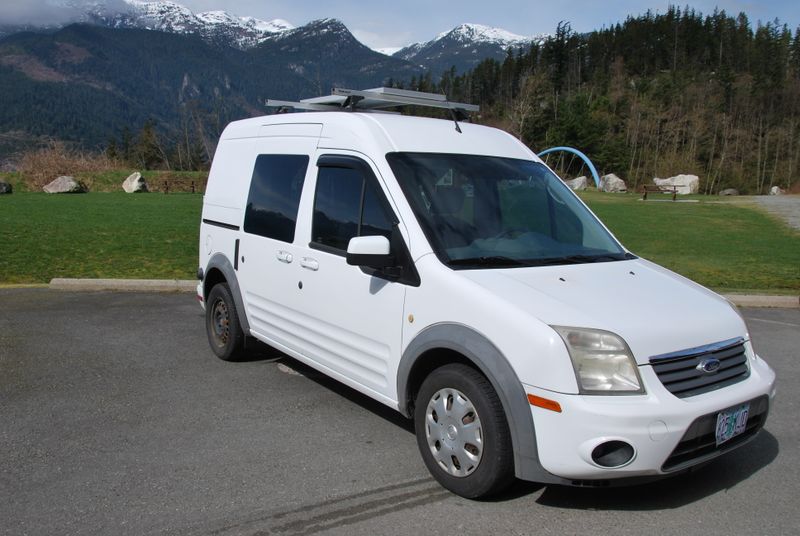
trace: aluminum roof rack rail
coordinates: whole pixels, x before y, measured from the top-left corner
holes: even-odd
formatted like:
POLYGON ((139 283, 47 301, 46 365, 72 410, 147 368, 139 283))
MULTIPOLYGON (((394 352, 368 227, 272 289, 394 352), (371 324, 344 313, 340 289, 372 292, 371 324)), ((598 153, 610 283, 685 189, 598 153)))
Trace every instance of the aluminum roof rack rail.
POLYGON ((269 99, 266 106, 284 107, 315 111, 344 109, 375 110, 407 105, 441 108, 466 112, 479 112, 479 106, 470 104, 447 101, 446 95, 382 87, 364 90, 356 90, 341 88, 334 88, 331 95, 305 99, 295 102, 269 99))
POLYGON ((334 88, 331 95, 304 99, 296 102, 268 99, 267 106, 279 107, 283 112, 290 108, 299 110, 318 111, 340 111, 344 110, 359 111, 383 111, 388 108, 400 106, 417 106, 439 108, 449 110, 458 131, 461 132, 457 121, 469 118, 469 112, 479 112, 479 106, 470 104, 447 101, 446 95, 383 87, 364 90, 356 90, 341 88, 334 88))

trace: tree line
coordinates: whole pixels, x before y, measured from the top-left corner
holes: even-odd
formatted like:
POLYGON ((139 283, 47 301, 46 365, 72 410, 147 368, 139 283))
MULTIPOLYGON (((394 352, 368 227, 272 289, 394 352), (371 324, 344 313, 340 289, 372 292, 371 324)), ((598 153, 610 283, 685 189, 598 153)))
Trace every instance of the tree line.
MULTIPOLYGON (((553 37, 528 49, 509 50, 504 61, 488 59, 463 75, 452 69, 435 82, 429 74, 397 86, 444 93, 452 100, 481 105, 480 121, 509 130, 536 151, 558 145, 574 146, 587 153, 601 170, 621 175, 632 188, 656 178, 688 173, 700 175, 702 191, 710 194, 731 186, 745 193, 766 193, 773 184, 786 189, 796 181, 800 156, 800 27, 793 32, 777 19, 754 27, 744 13, 732 17, 721 10, 705 16, 693 9, 672 7, 662 14, 649 12, 607 28, 585 34, 575 33, 566 22, 560 23, 553 37)), ((565 175, 579 174, 579 163, 561 162, 565 175)))

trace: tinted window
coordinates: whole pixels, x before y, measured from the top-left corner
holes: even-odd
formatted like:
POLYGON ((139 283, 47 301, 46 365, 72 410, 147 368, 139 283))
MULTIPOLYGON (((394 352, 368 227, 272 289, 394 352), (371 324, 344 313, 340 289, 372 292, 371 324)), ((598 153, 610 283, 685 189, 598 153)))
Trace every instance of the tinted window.
POLYGON ((295 228, 302 187, 309 160, 307 155, 259 155, 256 160, 249 193, 244 222, 244 231, 286 242, 292 242, 294 238, 295 228))
POLYGON ((362 173, 355 169, 332 167, 321 167, 318 175, 315 198, 314 214, 312 226, 312 238, 313 242, 346 251, 350 239, 356 236, 368 236, 381 235, 391 238, 392 225, 381 202, 380 194, 372 181, 366 180, 362 173))
POLYGON ((542 164, 534 161, 476 155, 421 153, 388 153, 387 159, 428 238, 440 259, 452 266, 471 268, 599 262, 626 259, 630 257, 561 180, 542 164))

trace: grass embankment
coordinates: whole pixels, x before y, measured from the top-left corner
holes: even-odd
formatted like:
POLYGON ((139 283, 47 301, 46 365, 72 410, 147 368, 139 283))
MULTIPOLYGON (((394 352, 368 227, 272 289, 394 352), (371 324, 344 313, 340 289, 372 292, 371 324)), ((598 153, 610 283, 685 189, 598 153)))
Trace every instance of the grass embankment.
MULTIPOLYGON (((54 277, 127 278, 194 278, 197 261, 198 233, 202 196, 187 194, 153 194, 93 193, 81 195, 16 194, 0 197, 0 283, 45 283, 54 277)), ((707 197, 695 203, 640 201, 637 195, 586 193, 582 196, 622 242, 634 252, 717 290, 797 294, 800 290, 800 234, 758 210, 740 202, 709 202, 707 197)))
MULTIPOLYGON (((169 181, 171 191, 188 191, 191 180, 195 182, 199 191, 203 191, 208 171, 145 171, 141 173, 152 191, 162 191, 164 181, 169 181)), ((79 172, 71 174, 75 179, 87 186, 89 192, 122 192, 122 182, 136 170, 130 169, 113 169, 99 172, 95 171, 79 172)), ((15 192, 41 192, 39 188, 33 186, 30 178, 26 179, 21 172, 0 173, 0 180, 11 184, 15 192)), ((56 178, 52 173, 49 177, 56 178)), ((51 180, 48 178, 45 183, 51 180)))

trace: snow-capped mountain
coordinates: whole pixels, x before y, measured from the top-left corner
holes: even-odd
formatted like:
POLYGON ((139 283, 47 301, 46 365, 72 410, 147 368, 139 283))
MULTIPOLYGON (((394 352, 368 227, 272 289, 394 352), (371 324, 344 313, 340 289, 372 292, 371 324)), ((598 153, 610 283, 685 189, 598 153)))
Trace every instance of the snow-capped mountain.
POLYGON ((452 29, 441 33, 429 41, 409 45, 394 53, 393 56, 424 66, 438 74, 454 66, 459 73, 474 67, 486 58, 504 59, 508 48, 526 48, 535 43, 540 43, 547 39, 547 35, 521 36, 502 29, 478 24, 462 24, 452 29))
POLYGON ((116 27, 122 26, 151 29, 173 33, 196 34, 212 42, 232 45, 241 49, 250 48, 279 33, 294 28, 290 23, 282 19, 267 21, 248 16, 242 17, 223 11, 209 11, 196 14, 184 6, 168 0, 149 1, 141 0, 123 0, 129 8, 126 12, 120 13, 111 24, 116 27))
MULTIPOLYGON (((345 25, 336 19, 321 19, 297 28, 285 20, 277 18, 269 21, 219 10, 195 13, 180 3, 170 0, 48 0, 55 14, 52 22, 37 26, 52 29, 74 22, 90 23, 111 28, 130 28, 151 30, 175 34, 200 36, 209 44, 227 46, 245 50, 273 42, 282 42, 276 53, 286 53, 286 42, 314 41, 314 34, 327 34, 324 46, 337 48, 357 42, 345 25)), ((435 77, 454 66, 459 73, 469 70, 485 59, 491 58, 503 61, 508 48, 527 48, 534 42, 543 41, 547 36, 521 36, 502 29, 477 24, 462 24, 425 42, 416 43, 402 48, 383 48, 374 51, 386 57, 409 62, 414 69, 430 70, 435 77)), ((10 26, 0 19, 0 36, 37 28, 32 24, 10 26)), ((299 53, 317 57, 319 52, 313 52, 302 45, 299 53)))
POLYGON ((461 41, 465 43, 473 43, 477 42, 498 44, 505 47, 527 43, 529 43, 542 37, 529 37, 518 35, 503 29, 472 23, 464 23, 448 31, 443 32, 436 36, 435 41, 448 38, 461 41))
MULTIPOLYGON (((239 16, 223 11, 211 11, 195 13, 181 4, 168 0, 53 0, 53 8, 58 16, 54 18, 54 22, 45 26, 51 28, 74 22, 92 23, 113 28, 131 28, 146 29, 180 34, 199 35, 211 43, 227 45, 242 49, 251 48, 280 33, 295 28, 292 24, 283 19, 263 20, 248 16, 239 16)), ((23 29, 31 29, 28 25, 23 29)), ((6 33, 11 33, 7 28, 6 33)))

